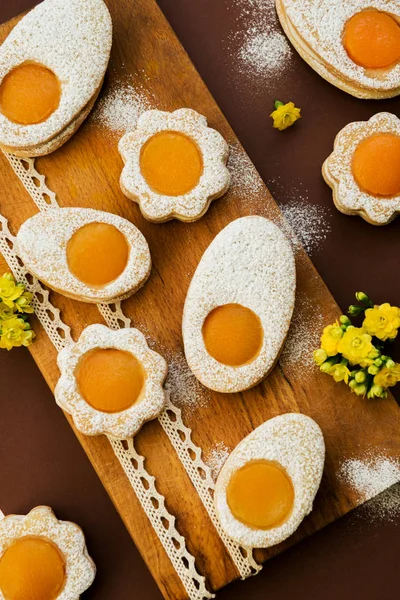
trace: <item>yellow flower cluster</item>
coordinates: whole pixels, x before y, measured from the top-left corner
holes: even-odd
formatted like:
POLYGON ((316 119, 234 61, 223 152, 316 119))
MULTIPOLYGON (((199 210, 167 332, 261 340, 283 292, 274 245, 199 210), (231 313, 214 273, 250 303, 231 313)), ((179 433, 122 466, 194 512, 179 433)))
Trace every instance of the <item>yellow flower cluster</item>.
POLYGON ((400 364, 396 363, 384 353, 384 342, 393 340, 397 335, 400 328, 400 309, 387 303, 380 305, 375 305, 364 292, 358 292, 355 297, 360 304, 349 306, 349 315, 357 317, 364 315, 364 319, 361 327, 355 327, 347 316, 342 315, 338 321, 324 328, 321 338, 321 347, 314 352, 314 360, 322 372, 331 375, 336 382, 345 382, 356 394, 370 398, 383 397, 387 396, 387 389, 400 382, 400 364))
POLYGON ((6 273, 0 277, 0 348, 10 350, 14 347, 25 346, 29 346, 35 335, 31 328, 26 316, 34 312, 31 304, 32 294, 25 291, 23 284, 17 283, 11 273, 6 273))

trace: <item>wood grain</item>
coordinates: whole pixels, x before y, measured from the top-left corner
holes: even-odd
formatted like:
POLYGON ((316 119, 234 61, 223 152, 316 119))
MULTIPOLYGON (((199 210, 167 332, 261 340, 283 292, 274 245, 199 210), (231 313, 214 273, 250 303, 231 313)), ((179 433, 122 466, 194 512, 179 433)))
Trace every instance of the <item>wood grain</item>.
MULTIPOLYGON (((122 195, 118 182, 123 164, 117 150, 118 137, 90 118, 69 143, 55 153, 36 161, 37 170, 46 175, 49 187, 56 192, 61 206, 81 206, 107 210, 126 217, 138 226, 148 240, 154 264, 150 280, 135 296, 124 302, 124 310, 136 326, 145 332, 151 346, 173 362, 182 357, 181 320, 184 301, 189 282, 204 251, 218 232, 233 219, 249 214, 261 214, 279 221, 279 210, 265 187, 253 194, 234 185, 225 197, 214 202, 205 217, 193 225, 174 222, 158 225, 145 221, 136 205, 122 195)), ((400 411, 393 398, 372 402, 350 395, 348 390, 308 366, 308 356, 301 356, 296 365, 282 359, 267 380, 252 390, 232 395, 213 393, 198 386, 198 406, 182 405, 186 424, 192 428, 194 441, 203 449, 205 457, 219 441, 232 448, 255 427, 271 417, 289 411, 300 411, 313 417, 323 429, 327 450, 326 468, 314 511, 288 541, 270 550, 257 552, 257 559, 263 561, 336 519, 360 503, 353 490, 340 481, 337 474, 343 460, 377 447, 389 455, 400 456, 400 411)), ((211 126, 219 130, 231 145, 238 145, 237 139, 165 19, 154 0, 108 0, 114 26, 114 40, 111 61, 103 94, 128 81, 141 90, 155 107, 170 110, 185 106, 193 108, 206 115, 211 126)), ((177 516, 177 528, 186 537, 188 548, 195 556, 198 570, 206 575, 210 588, 217 590, 239 576, 159 423, 155 421, 146 425, 136 438, 136 449, 146 457, 146 467, 157 479, 159 491, 166 496, 168 509, 177 516)), ((165 597, 176 600, 187 597, 182 586, 136 498, 106 439, 84 437, 75 432, 165 597)), ((296 252, 298 285, 296 314, 306 319, 305 336, 319 314, 318 326, 333 321, 339 313, 339 309, 304 251, 296 252)), ((0 208, 15 233, 23 221, 38 210, 12 171, 5 158, 0 156, 0 208)), ((103 321, 97 308, 52 294, 52 300, 61 310, 65 322, 71 326, 75 339, 87 324, 103 321)), ((33 356, 52 390, 59 375, 56 363, 56 352, 44 332, 35 324, 38 337, 31 349, 33 356)), ((16 21, 1 27, 0 38, 4 38, 16 21)))

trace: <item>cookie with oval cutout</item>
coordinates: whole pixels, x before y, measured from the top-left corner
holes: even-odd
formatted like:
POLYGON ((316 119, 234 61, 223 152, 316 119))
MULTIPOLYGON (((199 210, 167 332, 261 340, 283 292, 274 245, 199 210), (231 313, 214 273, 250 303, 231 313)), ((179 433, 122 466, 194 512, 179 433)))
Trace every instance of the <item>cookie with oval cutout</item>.
POLYGON ((146 421, 156 418, 165 407, 166 397, 163 384, 167 375, 167 364, 163 357, 148 347, 145 337, 139 330, 132 328, 113 330, 103 325, 95 324, 85 328, 77 342, 64 348, 58 355, 58 364, 61 374, 55 390, 55 400, 60 407, 72 416, 76 428, 85 435, 94 436, 104 434, 116 439, 124 439, 134 436, 146 421))
POLYGON ((108 64, 112 40, 112 26, 110 14, 103 0, 68 0, 45 0, 23 17, 14 28, 0 48, 0 146, 6 151, 22 156, 34 156, 46 154, 55 150, 71 137, 90 111, 100 90, 108 64))
POLYGON ((221 197, 228 189, 230 182, 230 174, 226 166, 229 150, 228 145, 219 132, 207 126, 207 119, 192 109, 182 108, 170 113, 158 110, 147 111, 140 116, 136 129, 124 135, 119 142, 119 150, 125 164, 120 179, 121 189, 126 196, 138 203, 145 219, 155 222, 163 222, 174 218, 188 222, 197 220, 205 214, 212 200, 221 197))
POLYGON ((393 114, 383 112, 375 115, 367 121, 354 122, 349 124, 340 131, 336 137, 333 151, 323 164, 322 173, 325 180, 332 189, 335 206, 343 213, 349 215, 358 215, 373 225, 384 225, 392 221, 400 212, 400 119, 393 114))
POLYGON ((289 242, 279 228, 266 218, 259 216, 248 216, 233 221, 218 234, 204 254, 193 277, 185 301, 182 326, 185 355, 190 369, 203 385, 218 392, 239 392, 252 387, 266 377, 276 363, 287 335, 294 307, 296 278, 294 256, 289 242))
POLYGON ((58 520, 50 507, 45 506, 40 506, 33 509, 26 515, 8 515, 0 523, 0 597, 6 599, 53 600, 79 600, 81 594, 89 588, 95 578, 96 568, 88 553, 82 531, 75 523, 58 520))
POLYGON ((369 99, 390 98, 400 94, 400 10, 398 2, 394 0, 317 0, 276 0, 276 8, 282 26, 290 41, 301 56, 315 71, 332 84, 357 97, 369 99))
POLYGON ((311 512, 315 496, 318 490, 323 472, 325 456, 325 447, 323 435, 317 423, 309 417, 301 414, 288 413, 271 419, 262 424, 239 443, 230 455, 221 470, 217 479, 214 497, 215 506, 222 528, 231 538, 243 547, 267 548, 283 541, 295 532, 306 515, 311 512))
POLYGON ((39 213, 28 219, 20 228, 16 237, 16 250, 28 270, 52 289, 68 297, 90 303, 111 303, 128 297, 134 293, 146 282, 151 270, 151 259, 148 245, 143 235, 131 222, 117 215, 92 209, 72 208, 60 208, 39 213))

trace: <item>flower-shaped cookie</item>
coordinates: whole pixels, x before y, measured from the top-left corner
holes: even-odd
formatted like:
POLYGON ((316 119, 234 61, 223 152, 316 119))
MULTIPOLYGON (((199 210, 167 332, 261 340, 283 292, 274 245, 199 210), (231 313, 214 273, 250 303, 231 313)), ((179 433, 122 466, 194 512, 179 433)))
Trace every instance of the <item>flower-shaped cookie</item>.
POLYGON ((327 184, 332 188, 334 202, 337 208, 345 214, 354 215, 358 214, 373 225, 385 225, 394 219, 400 212, 400 119, 390 113, 383 112, 375 115, 368 121, 350 123, 339 132, 335 140, 333 152, 323 164, 322 173, 327 184))
POLYGON ((145 218, 155 222, 163 222, 174 218, 188 222, 197 220, 205 214, 212 200, 222 196, 228 189, 230 182, 230 175, 226 166, 229 150, 226 140, 215 130, 208 127, 206 118, 192 109, 182 108, 171 113, 157 110, 146 111, 139 118, 136 129, 124 135, 119 144, 119 150, 125 163, 120 180, 121 188, 125 195, 138 203, 145 218))
POLYGON ((9 515, 0 522, 0 598, 55 598, 59 600, 79 600, 80 596, 93 582, 96 572, 96 568, 87 551, 82 530, 74 523, 58 520, 51 509, 46 506, 39 506, 30 511, 28 515, 9 515), (34 579, 37 572, 37 580, 34 579))
POLYGON ((156 418, 165 406, 166 398, 163 386, 167 373, 167 364, 163 357, 149 348, 143 335, 139 330, 132 328, 112 330, 103 325, 93 324, 85 329, 76 343, 65 348, 59 353, 58 362, 61 374, 55 390, 55 398, 58 405, 72 416, 76 428, 86 435, 92 436, 105 434, 115 439, 122 439, 134 436, 146 421, 156 418))

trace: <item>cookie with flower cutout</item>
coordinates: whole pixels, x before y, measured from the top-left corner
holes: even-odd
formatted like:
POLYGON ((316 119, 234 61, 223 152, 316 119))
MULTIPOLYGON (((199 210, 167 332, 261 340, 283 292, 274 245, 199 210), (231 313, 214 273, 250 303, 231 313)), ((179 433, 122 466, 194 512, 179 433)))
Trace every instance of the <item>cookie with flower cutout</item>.
POLYGON ((167 364, 163 357, 148 347, 145 337, 139 330, 132 328, 113 330, 103 325, 95 324, 85 328, 77 342, 64 348, 58 355, 58 364, 61 374, 55 390, 55 400, 60 407, 72 416, 76 428, 82 433, 89 436, 95 436, 103 434, 115 439, 124 439, 134 436, 144 423, 157 417, 165 407, 166 395, 163 386, 167 373, 167 364))
POLYGON ((400 212, 400 119, 391 113, 383 112, 375 115, 367 121, 353 122, 342 129, 336 137, 332 154, 325 160, 322 170, 323 177, 333 191, 333 199, 338 210, 349 215, 359 215, 373 225, 384 225, 392 221, 400 212))
POLYGON ((56 150, 72 136, 88 115, 100 91, 108 64, 112 42, 112 21, 107 7, 103 0, 44 0, 19 21, 0 48, 0 148, 21 157, 45 155, 56 150))
POLYGON ((23 223, 16 236, 16 251, 28 270, 52 289, 66 296, 88 303, 110 303, 124 299, 135 293, 146 282, 151 270, 151 257, 147 242, 141 232, 129 221, 117 215, 97 210, 85 208, 62 208, 55 210, 50 210, 36 214, 23 223))
POLYGON ((302 58, 318 73, 330 83, 356 97, 369 99, 390 98, 400 94, 400 8, 397 0, 313 0, 276 0, 276 8, 282 26, 289 39, 302 58))
POLYGON ((0 523, 0 598, 7 600, 79 600, 81 594, 89 588, 93 581, 96 573, 96 567, 89 555, 85 543, 85 539, 82 531, 75 523, 58 520, 50 507, 40 506, 30 511, 27 515, 8 515, 0 523))
POLYGON ((119 150, 125 163, 120 180, 121 189, 126 196, 138 203, 145 218, 154 222, 163 222, 174 218, 183 221, 189 222, 198 220, 205 214, 212 200, 220 197, 228 190, 230 182, 230 174, 226 166, 229 152, 228 145, 219 132, 207 126, 207 119, 192 109, 183 108, 172 112, 150 110, 143 113, 138 121, 136 129, 124 135, 119 142, 119 150))

